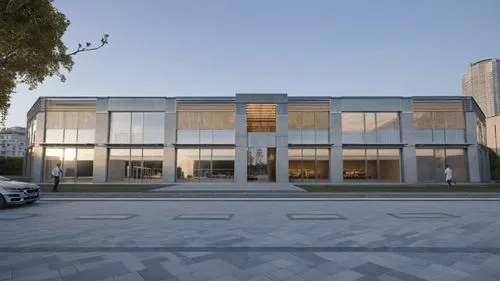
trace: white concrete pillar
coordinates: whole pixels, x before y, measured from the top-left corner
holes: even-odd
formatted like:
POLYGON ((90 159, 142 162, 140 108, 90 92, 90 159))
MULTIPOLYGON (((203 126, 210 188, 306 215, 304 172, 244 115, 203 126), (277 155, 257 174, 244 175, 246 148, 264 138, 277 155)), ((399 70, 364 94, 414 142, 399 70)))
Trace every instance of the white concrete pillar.
POLYGON ((235 121, 235 182, 240 183, 247 183, 247 131, 246 108, 246 104, 241 103, 236 104, 235 121))
POLYGON ((329 142, 331 144, 330 151, 330 172, 329 181, 333 183, 341 183, 343 180, 343 170, 342 137, 342 123, 341 104, 340 99, 331 99, 330 103, 329 142))
POLYGON ((176 181, 176 151, 175 147, 177 135, 177 124, 176 103, 175 99, 167 99, 166 104, 164 135, 165 135, 164 147, 163 164, 163 182, 168 183, 172 183, 176 181))
POLYGON ((107 148, 109 128, 109 121, 108 102, 108 98, 98 98, 96 102, 96 117, 95 140, 94 155, 93 178, 93 183, 103 183, 107 182, 108 153, 107 148))
POLYGON ((467 158, 469 177, 469 182, 476 183, 481 182, 480 168, 479 146, 476 144, 472 145, 469 145, 467 149, 467 158))
POLYGON ((289 183, 288 170, 288 111, 288 104, 284 103, 277 104, 276 129, 276 183, 289 183))
POLYGON ((417 183, 418 179, 415 141, 415 131, 413 127, 413 103, 412 99, 403 99, 402 110, 400 114, 401 126, 400 130, 401 132, 401 139, 403 146, 401 153, 401 161, 402 181, 406 183, 413 184, 417 183))

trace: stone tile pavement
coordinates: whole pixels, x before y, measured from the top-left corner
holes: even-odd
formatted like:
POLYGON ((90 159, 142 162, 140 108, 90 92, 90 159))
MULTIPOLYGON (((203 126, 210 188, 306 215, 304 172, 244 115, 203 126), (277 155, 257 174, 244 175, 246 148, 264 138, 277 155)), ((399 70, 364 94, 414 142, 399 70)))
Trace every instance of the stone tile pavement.
POLYGON ((225 202, 42 202, 33 206, 0 210, 0 280, 31 281, 134 281, 194 280, 199 281, 294 280, 378 280, 382 281, 421 280, 453 281, 457 280, 480 281, 500 280, 500 202, 225 202), (338 220, 314 219, 316 215, 339 215, 346 219, 338 220), (183 215, 202 215, 199 219, 179 220, 173 219, 183 215), (310 215, 311 220, 304 219, 296 220, 290 219, 290 214, 310 215), (210 219, 210 215, 217 217, 228 215, 229 220, 210 219), (98 219, 76 219, 82 216, 98 216, 98 219))

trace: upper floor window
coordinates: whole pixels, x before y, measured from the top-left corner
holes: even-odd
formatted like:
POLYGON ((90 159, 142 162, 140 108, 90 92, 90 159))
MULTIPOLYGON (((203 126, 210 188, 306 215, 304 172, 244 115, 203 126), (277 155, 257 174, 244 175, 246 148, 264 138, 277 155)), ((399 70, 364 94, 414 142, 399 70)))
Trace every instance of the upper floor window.
POLYGON ((463 143, 465 140, 465 117, 463 111, 417 111, 413 113, 413 125, 416 130, 416 139, 417 143, 463 143))
POLYGON ((165 116, 164 112, 111 112, 110 119, 110 129, 109 142, 115 144, 163 144, 165 138, 164 134, 165 122, 165 116))
POLYGON ((370 144, 401 143, 400 128, 399 113, 395 112, 344 112, 342 115, 342 139, 343 143, 360 144, 370 144))
POLYGON ((329 111, 330 105, 328 104, 289 104, 288 109, 288 142, 292 144, 329 144, 329 111))
POLYGON ((249 104, 246 106, 247 128, 247 132, 276 132, 276 104, 249 104))
POLYGON ((96 125, 95 112, 54 112, 50 111, 46 113, 46 122, 45 143, 95 143, 95 127, 96 125))

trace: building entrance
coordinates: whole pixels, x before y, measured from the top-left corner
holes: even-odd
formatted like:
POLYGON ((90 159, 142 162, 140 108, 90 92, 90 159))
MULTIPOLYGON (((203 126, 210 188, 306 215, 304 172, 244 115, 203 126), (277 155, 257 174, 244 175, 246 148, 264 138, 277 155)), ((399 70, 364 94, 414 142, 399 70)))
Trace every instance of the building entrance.
POLYGON ((248 182, 260 181, 265 182, 276 182, 276 148, 272 147, 267 148, 248 148, 247 155, 247 178, 248 182))

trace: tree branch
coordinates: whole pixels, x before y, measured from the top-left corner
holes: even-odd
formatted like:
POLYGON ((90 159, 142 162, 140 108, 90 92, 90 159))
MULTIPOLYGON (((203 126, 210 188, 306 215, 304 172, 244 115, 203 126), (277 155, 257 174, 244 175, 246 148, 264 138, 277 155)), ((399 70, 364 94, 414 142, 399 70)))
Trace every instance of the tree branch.
POLYGON ((67 54, 68 56, 72 56, 82 52, 92 51, 97 50, 101 48, 105 45, 108 44, 108 39, 109 35, 107 34, 105 34, 101 39, 100 44, 99 46, 91 48, 92 43, 88 42, 86 44, 84 48, 81 43, 80 45, 79 43, 77 50, 71 53, 67 54))
POLYGON ((10 14, 15 12, 23 7, 31 1, 32 0, 10 0, 7 4, 5 8, 5 11, 1 11, 6 14, 10 14))

